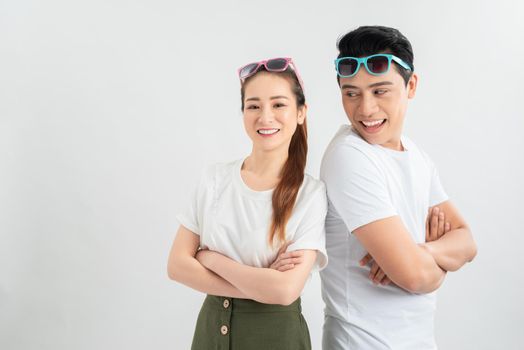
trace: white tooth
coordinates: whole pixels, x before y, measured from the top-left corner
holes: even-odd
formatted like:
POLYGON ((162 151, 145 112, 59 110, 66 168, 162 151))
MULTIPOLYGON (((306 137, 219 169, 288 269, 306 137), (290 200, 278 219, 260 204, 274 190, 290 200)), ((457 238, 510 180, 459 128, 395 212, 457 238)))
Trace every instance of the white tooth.
POLYGON ((270 129, 268 130, 259 130, 259 133, 269 135, 269 134, 273 134, 277 132, 279 130, 277 129, 270 129))
POLYGON ((375 126, 383 122, 383 120, 377 120, 375 121, 363 121, 363 123, 364 125, 369 127, 370 126, 375 126))

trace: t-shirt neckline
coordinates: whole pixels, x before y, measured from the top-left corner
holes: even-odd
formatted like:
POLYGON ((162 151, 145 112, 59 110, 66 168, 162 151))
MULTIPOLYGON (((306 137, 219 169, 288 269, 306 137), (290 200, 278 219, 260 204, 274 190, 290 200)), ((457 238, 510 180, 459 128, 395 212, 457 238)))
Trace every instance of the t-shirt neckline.
POLYGON ((258 191, 254 190, 247 186, 247 185, 244 181, 241 176, 242 165, 247 157, 246 158, 242 158, 238 160, 234 168, 234 174, 233 178, 235 184, 242 194, 250 198, 260 200, 272 200, 273 189, 262 191, 258 191))
POLYGON ((400 140, 402 145, 403 149, 404 150, 400 151, 385 147, 381 145, 375 144, 374 145, 370 144, 360 136, 356 130, 355 130, 351 124, 348 125, 351 134, 352 133, 353 134, 364 142, 370 146, 384 151, 388 153, 393 156, 400 157, 408 157, 410 153, 407 140, 403 133, 401 135, 400 140))

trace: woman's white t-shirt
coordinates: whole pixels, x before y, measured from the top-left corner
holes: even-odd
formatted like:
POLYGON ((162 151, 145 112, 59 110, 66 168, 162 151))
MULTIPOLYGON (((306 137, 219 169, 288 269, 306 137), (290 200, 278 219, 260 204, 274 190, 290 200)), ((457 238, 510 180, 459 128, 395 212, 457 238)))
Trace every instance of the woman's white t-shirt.
MULTIPOLYGON (((204 172, 188 210, 184 213, 177 215, 179 222, 189 230, 199 235, 201 247, 218 252, 240 263, 255 267, 268 267, 276 259, 280 244, 269 245, 268 236, 272 218, 272 190, 264 191, 253 191, 243 181, 241 175, 242 159, 233 162, 216 164, 210 167, 204 172)), ((327 211, 327 200, 325 184, 306 174, 299 190, 292 214, 286 226, 286 240, 291 242, 286 251, 306 249, 317 250, 317 261, 315 267, 321 269, 327 265, 327 256, 325 246, 325 218, 327 211)))

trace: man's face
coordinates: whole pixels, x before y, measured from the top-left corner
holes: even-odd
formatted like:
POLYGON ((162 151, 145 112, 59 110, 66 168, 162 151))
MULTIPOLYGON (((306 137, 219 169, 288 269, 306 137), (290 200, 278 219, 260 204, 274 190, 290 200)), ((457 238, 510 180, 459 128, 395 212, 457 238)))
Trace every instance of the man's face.
POLYGON ((387 73, 379 76, 370 75, 362 65, 356 75, 348 78, 340 78, 340 85, 342 96, 342 101, 346 114, 354 128, 367 142, 396 150, 403 150, 400 140, 408 99, 413 98, 415 94, 418 78, 414 73, 410 79, 407 86, 403 78, 398 72, 395 64, 391 62, 391 67, 387 73))

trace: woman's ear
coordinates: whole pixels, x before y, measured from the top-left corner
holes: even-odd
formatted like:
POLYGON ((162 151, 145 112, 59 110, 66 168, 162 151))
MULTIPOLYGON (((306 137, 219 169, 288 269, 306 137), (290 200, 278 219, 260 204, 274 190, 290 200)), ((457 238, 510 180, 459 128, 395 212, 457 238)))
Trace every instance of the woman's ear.
POLYGON ((307 104, 302 105, 304 106, 299 107, 298 111, 297 122, 300 126, 301 125, 303 124, 305 119, 307 115, 307 104))

